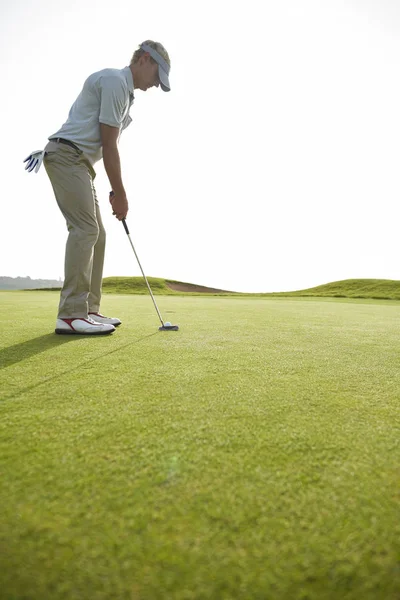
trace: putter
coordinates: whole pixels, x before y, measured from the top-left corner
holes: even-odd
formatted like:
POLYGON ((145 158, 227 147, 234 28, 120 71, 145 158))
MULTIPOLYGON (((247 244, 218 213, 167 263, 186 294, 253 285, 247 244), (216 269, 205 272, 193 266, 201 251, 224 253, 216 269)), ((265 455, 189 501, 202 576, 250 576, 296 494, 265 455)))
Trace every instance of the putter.
POLYGON ((125 219, 122 219, 122 223, 131 245, 136 258, 145 281, 151 297, 161 323, 161 325, 159 328, 160 331, 178 331, 179 327, 176 325, 172 325, 168 323, 164 323, 154 297, 151 289, 147 279, 143 270, 137 254, 134 247, 127 224, 125 219))

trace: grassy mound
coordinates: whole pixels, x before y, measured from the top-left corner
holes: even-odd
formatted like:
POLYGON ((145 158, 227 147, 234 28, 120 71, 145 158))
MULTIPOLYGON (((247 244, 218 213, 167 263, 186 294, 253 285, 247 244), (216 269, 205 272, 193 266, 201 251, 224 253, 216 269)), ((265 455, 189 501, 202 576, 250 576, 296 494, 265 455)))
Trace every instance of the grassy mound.
MULTIPOLYGON (((174 280, 167 280, 162 278, 148 277, 148 281, 154 293, 158 295, 180 295, 184 294, 201 295, 207 294, 212 295, 237 295, 233 292, 229 292, 225 291, 189 283, 182 282, 174 280)), ((109 277, 103 279, 102 289, 104 293, 137 294, 141 294, 148 293, 147 287, 143 277, 109 277)))
MULTIPOLYGON (((333 282, 307 289, 289 292, 280 292, 253 294, 230 292, 193 284, 160 278, 148 277, 151 288, 156 295, 210 295, 233 296, 252 296, 315 297, 355 298, 400 300, 400 281, 379 279, 351 279, 333 282)), ((144 279, 140 277, 108 277, 103 280, 103 293, 144 294, 148 292, 144 279)))
MULTIPOLYGON (((145 281, 143 277, 108 277, 103 279, 102 290, 104 293, 135 294, 143 294, 148 293, 148 290, 145 281)), ((165 279, 152 277, 148 277, 148 281, 152 289, 155 294, 173 294, 174 292, 167 287, 165 279)))
MULTIPOLYGON (((333 282, 307 289, 289 292, 255 293, 248 293, 232 292, 199 285, 160 278, 147 277, 151 287, 155 295, 199 295, 251 297, 323 297, 400 300, 400 281, 396 280, 376 279, 350 279, 333 282)), ((103 279, 103 292, 115 294, 148 294, 145 280, 141 277, 108 277, 103 279)), ((39 291, 53 291, 58 288, 44 288, 39 291)))
POLYGON ((329 283, 312 288, 291 292, 276 293, 265 295, 284 296, 300 296, 304 297, 308 296, 323 297, 350 298, 390 299, 396 300, 400 300, 400 281, 395 280, 375 279, 348 279, 329 283))

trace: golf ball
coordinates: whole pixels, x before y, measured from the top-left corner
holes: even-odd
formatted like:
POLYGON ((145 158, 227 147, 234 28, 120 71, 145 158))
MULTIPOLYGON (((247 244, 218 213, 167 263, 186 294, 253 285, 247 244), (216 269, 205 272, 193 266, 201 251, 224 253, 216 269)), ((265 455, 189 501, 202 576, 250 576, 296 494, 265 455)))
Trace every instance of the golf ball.
POLYGON ((171 326, 171 323, 170 322, 166 322, 165 321, 164 326, 168 326, 166 327, 171 326))

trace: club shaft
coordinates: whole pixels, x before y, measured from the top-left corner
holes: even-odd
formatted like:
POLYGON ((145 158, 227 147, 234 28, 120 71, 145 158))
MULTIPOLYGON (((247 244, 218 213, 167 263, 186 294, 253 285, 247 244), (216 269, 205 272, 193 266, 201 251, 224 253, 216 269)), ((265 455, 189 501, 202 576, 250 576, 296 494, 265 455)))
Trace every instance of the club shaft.
MULTIPOLYGON (((164 327, 164 323, 154 297, 151 289, 147 279, 140 262, 138 256, 136 252, 131 238, 129 233, 127 231, 127 235, 138 263, 143 276, 145 281, 151 297, 159 318, 162 325, 164 327)), ((125 229, 127 229, 126 226, 125 229)))

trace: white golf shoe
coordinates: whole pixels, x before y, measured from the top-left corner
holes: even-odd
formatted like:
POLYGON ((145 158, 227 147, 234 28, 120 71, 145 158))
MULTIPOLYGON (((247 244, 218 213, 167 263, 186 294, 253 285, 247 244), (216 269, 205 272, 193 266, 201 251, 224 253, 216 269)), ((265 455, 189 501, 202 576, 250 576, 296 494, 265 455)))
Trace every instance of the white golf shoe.
POLYGON ((104 323, 104 324, 95 321, 89 317, 87 319, 81 318, 58 318, 56 323, 55 334, 68 334, 75 335, 73 334, 88 335, 104 335, 111 334, 116 328, 111 324, 104 323))
POLYGON ((89 317, 95 321, 95 322, 103 324, 110 324, 114 326, 115 327, 119 326, 121 323, 120 319, 117 318, 107 317, 99 313, 97 313, 89 312, 89 317))

